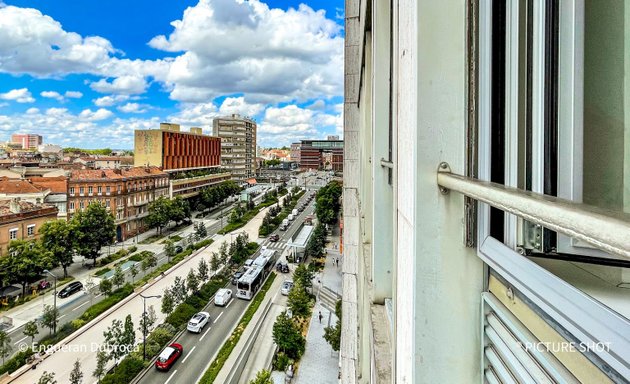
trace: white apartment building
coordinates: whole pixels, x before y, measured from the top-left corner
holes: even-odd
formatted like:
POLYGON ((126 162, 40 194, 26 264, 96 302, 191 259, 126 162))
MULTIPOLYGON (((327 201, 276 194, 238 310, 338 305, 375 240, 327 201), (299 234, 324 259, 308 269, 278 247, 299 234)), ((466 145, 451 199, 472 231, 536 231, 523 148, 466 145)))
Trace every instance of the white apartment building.
POLYGON ((341 383, 628 383, 630 379, 630 173, 630 1, 626 0, 441 0, 346 0, 343 233, 343 326, 340 355, 341 383))
POLYGON ((221 138, 221 166, 232 174, 233 179, 244 180, 248 178, 254 177, 256 169, 256 134, 257 126, 255 121, 247 117, 236 114, 228 116, 213 119, 213 135, 221 138))

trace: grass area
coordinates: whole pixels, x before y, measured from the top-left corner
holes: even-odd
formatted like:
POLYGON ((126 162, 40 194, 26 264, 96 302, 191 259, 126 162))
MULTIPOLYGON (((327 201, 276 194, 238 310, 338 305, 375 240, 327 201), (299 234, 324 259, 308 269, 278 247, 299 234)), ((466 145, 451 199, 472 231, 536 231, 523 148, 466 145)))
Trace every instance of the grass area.
POLYGON ((170 240, 174 242, 177 242, 183 239, 184 238, 178 235, 173 235, 175 236, 169 236, 169 238, 161 242, 161 244, 165 244, 168 240, 170 240))
POLYGON ((96 276, 100 276, 106 273, 111 271, 111 269, 106 267, 97 271, 94 275, 96 276))
POLYGON ((164 233, 162 234, 157 234, 149 237, 139 242, 139 244, 150 244, 157 241, 162 239, 167 236, 164 233))
POLYGON ((221 234, 225 234, 233 231, 244 226, 245 225, 258 214, 260 210, 260 206, 258 206, 248 211, 237 221, 228 224, 222 229, 217 233, 221 234))
POLYGON ((226 342, 219 351, 216 358, 212 363, 199 382, 202 384, 208 384, 213 383, 232 351, 237 344, 243 332, 260 306, 267 291, 268 291, 276 276, 274 271, 269 277, 261 289, 253 299, 236 328, 226 342))

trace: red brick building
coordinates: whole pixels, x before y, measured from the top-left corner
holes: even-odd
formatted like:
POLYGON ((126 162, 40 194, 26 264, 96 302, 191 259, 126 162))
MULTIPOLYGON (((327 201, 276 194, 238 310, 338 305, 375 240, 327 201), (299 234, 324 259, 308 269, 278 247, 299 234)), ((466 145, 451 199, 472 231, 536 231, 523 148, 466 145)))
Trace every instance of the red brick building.
POLYGON ((68 217, 71 218, 74 213, 84 209, 90 202, 99 201, 114 214, 116 226, 117 241, 124 240, 148 229, 143 219, 148 215, 148 204, 161 196, 168 197, 169 193, 169 178, 167 174, 156 167, 135 167, 128 169, 78 170, 72 170, 68 182, 68 217))
POLYGON ((167 171, 187 170, 219 167, 221 159, 221 140, 217 137, 203 135, 201 128, 191 128, 190 132, 180 132, 180 126, 176 124, 162 123, 159 130, 135 130, 134 159, 135 166, 155 166, 167 171))
POLYGON ((14 240, 30 240, 39 238, 39 228, 47 221, 57 219, 57 208, 53 206, 44 204, 36 204, 15 198, 16 199, 6 199, 0 200, 0 256, 5 255, 10 242, 14 240))
POLYGON ((302 140, 300 147, 300 169, 324 169, 326 166, 324 159, 326 156, 330 159, 329 167, 334 171, 339 172, 343 172, 343 140, 302 140), (329 154, 328 157, 324 154, 329 154))

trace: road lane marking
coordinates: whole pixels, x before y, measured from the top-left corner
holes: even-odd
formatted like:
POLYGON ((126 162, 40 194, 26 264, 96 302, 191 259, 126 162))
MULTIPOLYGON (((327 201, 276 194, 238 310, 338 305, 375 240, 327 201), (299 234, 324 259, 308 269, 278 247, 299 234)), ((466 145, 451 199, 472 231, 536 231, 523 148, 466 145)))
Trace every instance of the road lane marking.
POLYGON ((19 340, 14 343, 15 344, 17 345, 18 344, 29 337, 30 336, 25 336, 25 337, 19 340))
POLYGON ((182 361, 182 365, 192 353, 196 347, 195 345, 188 353, 182 361))
POLYGON ((216 323, 223 313, 222 311, 216 318, 213 323, 213 324, 217 324, 216 323))
POLYGON ((66 314, 63 315, 58 318, 59 320, 68 315, 66 314))
POLYGON ((89 301, 86 301, 86 302, 78 306, 71 310, 74 311, 75 311, 81 307, 89 303, 89 301))
POLYGON ((100 293, 99 294, 94 297, 97 298, 103 295, 104 294, 100 293))
POLYGON ((170 381, 177 372, 177 370, 175 370, 170 376, 165 383, 166 384, 169 382, 170 382, 170 381))
POLYGON ((225 308, 227 309, 231 304, 234 300, 235 299, 231 299, 229 303, 227 304, 225 308))
POLYGON ((203 339, 210 330, 212 328, 210 327, 209 326, 208 330, 206 330, 202 336, 201 336, 199 340, 202 341, 200 340, 204 340, 203 339))

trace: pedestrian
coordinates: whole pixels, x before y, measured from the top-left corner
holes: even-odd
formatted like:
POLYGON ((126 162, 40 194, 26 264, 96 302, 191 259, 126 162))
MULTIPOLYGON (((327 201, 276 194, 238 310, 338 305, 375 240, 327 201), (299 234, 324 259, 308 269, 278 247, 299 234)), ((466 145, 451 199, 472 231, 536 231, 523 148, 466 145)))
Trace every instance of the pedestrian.
POLYGON ((320 325, 323 317, 321 313, 321 311, 319 311, 319 315, 318 316, 320 325))

